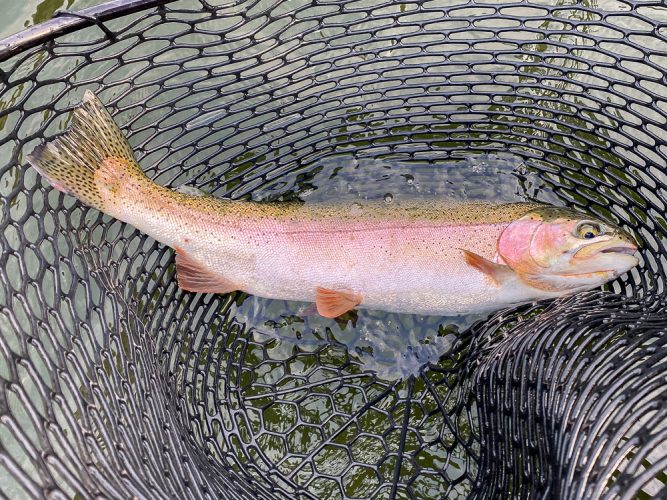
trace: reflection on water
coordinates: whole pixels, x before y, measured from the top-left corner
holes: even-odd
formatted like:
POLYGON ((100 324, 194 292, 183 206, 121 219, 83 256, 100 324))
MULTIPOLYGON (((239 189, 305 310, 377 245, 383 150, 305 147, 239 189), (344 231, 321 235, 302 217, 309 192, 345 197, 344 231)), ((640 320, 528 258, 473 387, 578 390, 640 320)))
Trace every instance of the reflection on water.
POLYGON ((544 182, 519 158, 510 154, 488 154, 429 161, 401 161, 377 158, 356 158, 351 155, 343 154, 320 159, 317 166, 309 165, 307 172, 297 170, 280 177, 279 181, 253 192, 253 199, 270 201, 297 198, 309 203, 336 200, 383 200, 389 203, 406 199, 438 197, 458 201, 496 201, 503 202, 537 200, 549 203, 560 203, 556 195, 545 189, 544 182))
POLYGON ((101 4, 105 0, 24 0, 20 1, 12 0, 6 0, 2 5, 5 15, 0 18, 0 37, 5 37, 18 32, 24 28, 41 23, 51 18, 58 10, 77 10, 95 5, 101 4))
MULTIPOLYGON (((235 319, 244 325, 258 343, 275 338, 269 353, 272 359, 281 360, 291 356, 296 348, 313 351, 327 343, 342 343, 364 369, 386 380, 402 379, 417 374, 422 367, 430 363, 435 363, 453 347, 458 334, 485 315, 474 315, 454 317, 428 317, 360 309, 333 320, 319 316, 313 304, 271 300, 250 296, 241 301, 234 313, 235 319)), ((443 165, 440 161, 437 168, 427 162, 417 163, 375 159, 358 159, 344 155, 325 159, 305 178, 297 173, 281 178, 280 182, 257 193, 254 198, 265 200, 297 198, 309 203, 346 199, 383 199, 387 204, 403 199, 439 197, 460 201, 486 200, 499 201, 523 201, 539 199, 546 202, 556 202, 555 197, 543 189, 538 178, 528 172, 520 159, 509 155, 483 155, 454 159, 443 165), (284 195, 286 186, 292 188, 289 195, 284 195)))
POLYGON ((236 320, 246 325, 255 342, 264 342, 269 338, 277 340, 269 350, 270 357, 277 360, 286 359, 292 356, 297 346, 300 351, 313 352, 329 343, 345 345, 349 353, 358 360, 365 371, 374 372, 380 379, 391 380, 416 375, 421 367, 429 363, 435 363, 454 346, 457 333, 465 329, 482 316, 470 316, 447 318, 397 314, 360 309, 333 320, 319 316, 312 306, 291 302, 264 299, 251 296, 243 300, 236 311, 236 320))

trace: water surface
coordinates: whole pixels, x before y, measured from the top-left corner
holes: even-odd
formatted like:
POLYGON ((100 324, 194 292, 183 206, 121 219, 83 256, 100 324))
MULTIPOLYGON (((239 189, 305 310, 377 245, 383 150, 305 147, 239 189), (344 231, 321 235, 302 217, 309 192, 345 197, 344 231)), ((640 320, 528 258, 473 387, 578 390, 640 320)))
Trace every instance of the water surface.
POLYGON ((6 0, 2 2, 3 12, 3 16, 0 17, 0 37, 2 38, 18 32, 32 25, 38 24, 51 18, 58 10, 78 10, 100 4, 105 0, 6 0))

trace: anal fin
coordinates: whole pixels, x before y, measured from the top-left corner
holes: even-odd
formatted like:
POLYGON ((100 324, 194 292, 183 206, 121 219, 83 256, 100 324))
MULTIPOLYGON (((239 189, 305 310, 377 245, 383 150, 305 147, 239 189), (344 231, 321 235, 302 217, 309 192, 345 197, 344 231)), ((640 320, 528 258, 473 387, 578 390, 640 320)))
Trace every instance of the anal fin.
POLYGON ((177 279, 179 287, 192 292, 225 294, 238 290, 237 286, 218 274, 214 273, 188 255, 180 249, 176 249, 176 263, 177 279))
POLYGON ((345 291, 336 291, 321 287, 316 287, 316 305, 318 313, 322 316, 329 318, 335 318, 353 309, 362 302, 362 296, 357 293, 345 291))

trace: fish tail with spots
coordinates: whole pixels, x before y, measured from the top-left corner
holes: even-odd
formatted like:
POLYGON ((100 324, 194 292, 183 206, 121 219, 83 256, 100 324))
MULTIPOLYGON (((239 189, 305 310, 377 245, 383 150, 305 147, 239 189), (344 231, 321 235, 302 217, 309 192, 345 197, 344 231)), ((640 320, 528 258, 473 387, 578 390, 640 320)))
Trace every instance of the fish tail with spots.
POLYGON ((120 204, 123 190, 134 183, 150 183, 136 161, 131 147, 109 113, 99 99, 91 91, 87 90, 81 104, 73 112, 71 125, 67 132, 52 141, 37 147, 27 158, 30 165, 42 175, 55 188, 65 193, 75 196, 85 204, 108 213, 113 212, 112 206, 120 204))

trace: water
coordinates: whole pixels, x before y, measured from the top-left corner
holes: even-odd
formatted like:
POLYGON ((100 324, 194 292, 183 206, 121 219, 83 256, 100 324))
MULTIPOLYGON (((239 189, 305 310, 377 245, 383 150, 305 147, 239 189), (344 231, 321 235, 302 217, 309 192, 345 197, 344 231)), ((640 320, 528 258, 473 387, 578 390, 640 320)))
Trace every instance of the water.
POLYGON ((78 10, 100 4, 105 0, 23 0, 21 1, 9 0, 4 2, 2 6, 4 10, 3 15, 0 19, 0 37, 5 37, 18 32, 25 28, 42 22, 51 18, 56 11, 63 10, 78 10))

